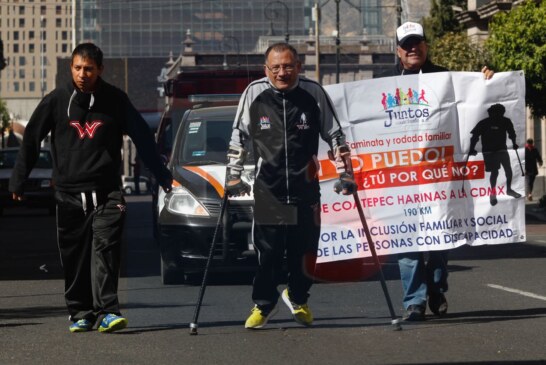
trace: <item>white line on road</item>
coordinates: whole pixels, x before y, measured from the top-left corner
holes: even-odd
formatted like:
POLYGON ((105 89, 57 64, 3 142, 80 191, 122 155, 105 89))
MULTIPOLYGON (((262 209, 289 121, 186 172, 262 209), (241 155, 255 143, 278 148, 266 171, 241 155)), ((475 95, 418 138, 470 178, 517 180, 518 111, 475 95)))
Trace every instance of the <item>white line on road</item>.
POLYGON ((518 294, 520 295, 529 297, 541 300, 546 301, 546 297, 545 296, 541 296, 533 293, 519 290, 498 285, 492 284, 487 284, 489 287, 509 292, 518 294))

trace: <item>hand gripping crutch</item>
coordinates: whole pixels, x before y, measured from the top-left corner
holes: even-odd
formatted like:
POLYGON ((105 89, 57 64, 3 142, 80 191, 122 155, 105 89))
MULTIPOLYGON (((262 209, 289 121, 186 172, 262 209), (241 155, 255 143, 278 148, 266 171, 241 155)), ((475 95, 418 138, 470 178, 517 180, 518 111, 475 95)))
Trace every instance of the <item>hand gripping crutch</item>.
POLYGON ((224 191, 224 195, 222 200, 221 205, 220 211, 217 223, 214 231, 206 264, 199 293, 198 299, 196 304, 195 309, 193 320, 190 324, 190 335, 198 335, 198 319, 201 306, 204 295, 206 288, 208 276, 208 272, 210 267, 214 252, 216 242, 216 238, 218 234, 219 228, 222 224, 224 214, 228 204, 228 196, 227 191, 224 191))
MULTIPOLYGON (((388 290, 383 271, 374 246, 372 239, 358 194, 358 189, 352 194, 355 202, 363 228, 374 262, 379 272, 381 284, 388 306, 391 318, 391 324, 394 330, 401 330, 400 320, 396 316, 388 290)), ((354 176, 351 160, 349 158, 348 161, 344 161, 345 168, 348 173, 354 176)), ((334 160, 334 156, 330 151, 329 155, 330 159, 334 160)))

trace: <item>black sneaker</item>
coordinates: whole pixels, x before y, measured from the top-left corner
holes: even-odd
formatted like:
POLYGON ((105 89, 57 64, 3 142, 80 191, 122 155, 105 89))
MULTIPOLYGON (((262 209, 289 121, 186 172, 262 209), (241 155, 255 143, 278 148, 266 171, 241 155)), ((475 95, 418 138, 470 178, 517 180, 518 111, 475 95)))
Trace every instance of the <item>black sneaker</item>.
POLYGON ((431 311, 433 313, 439 316, 442 316, 446 314, 448 309, 448 304, 446 298, 443 293, 430 293, 428 296, 428 304, 431 311))
POLYGON ((420 305, 410 305, 406 310, 403 320, 408 321, 424 321, 425 319, 425 307, 420 305))

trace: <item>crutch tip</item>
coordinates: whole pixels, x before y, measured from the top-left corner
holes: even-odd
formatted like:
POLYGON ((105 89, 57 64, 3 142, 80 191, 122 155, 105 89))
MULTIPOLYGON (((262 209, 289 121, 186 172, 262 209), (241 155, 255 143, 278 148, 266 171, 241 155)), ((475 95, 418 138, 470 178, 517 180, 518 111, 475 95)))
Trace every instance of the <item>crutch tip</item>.
POLYGON ((197 335, 198 333, 197 329, 198 327, 196 323, 191 323, 190 326, 190 335, 197 335))
POLYGON ((401 320, 399 319, 393 319, 391 322, 393 330, 395 331, 399 331, 402 330, 401 323, 400 324, 401 320))

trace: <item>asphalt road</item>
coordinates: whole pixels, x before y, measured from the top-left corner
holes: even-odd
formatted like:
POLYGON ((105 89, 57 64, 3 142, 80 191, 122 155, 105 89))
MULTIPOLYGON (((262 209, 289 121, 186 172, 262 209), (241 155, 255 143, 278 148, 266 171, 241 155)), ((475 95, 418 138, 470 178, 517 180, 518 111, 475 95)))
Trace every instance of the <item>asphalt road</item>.
MULTIPOLYGON (((0 364, 280 364, 546 364, 546 224, 537 220, 527 220, 528 243, 462 248, 452 251, 450 269, 449 314, 441 319, 428 314, 427 321, 418 324, 402 323, 403 331, 392 331, 388 309, 379 282, 373 279, 349 283, 320 283, 312 287, 310 303, 316 319, 312 328, 303 328, 293 322, 287 309, 283 307, 264 330, 250 331, 242 327, 251 305, 250 277, 244 275, 230 280, 215 275, 207 289, 199 320, 198 336, 189 336, 189 325, 193 318, 199 285, 164 286, 160 283, 158 253, 151 235, 150 197, 129 197, 129 215, 122 277, 119 290, 124 312, 130 322, 127 329, 113 334, 89 333, 71 334, 64 304, 62 275, 55 240, 54 218, 45 211, 9 210, 0 220, 0 364)), ((398 315, 402 314, 400 284, 396 266, 391 259, 384 267, 389 292, 398 315)))

